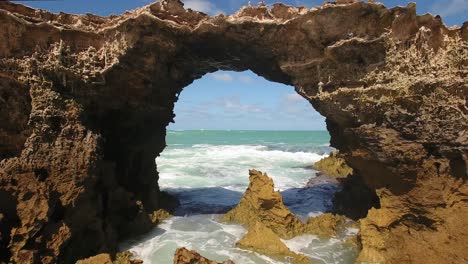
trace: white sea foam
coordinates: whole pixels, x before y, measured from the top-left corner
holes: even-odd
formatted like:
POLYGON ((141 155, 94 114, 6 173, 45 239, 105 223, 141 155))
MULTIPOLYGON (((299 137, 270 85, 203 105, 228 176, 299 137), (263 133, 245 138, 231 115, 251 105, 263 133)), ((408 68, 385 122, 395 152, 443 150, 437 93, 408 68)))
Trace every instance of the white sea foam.
MULTIPOLYGON (((200 216, 182 217, 175 217, 166 221, 162 224, 146 239, 142 242, 133 245, 130 249, 133 253, 144 261, 144 263, 157 264, 168 264, 172 263, 174 253, 177 247, 185 247, 196 250, 204 256, 220 262, 230 259, 237 263, 254 264, 260 264, 264 263, 279 264, 284 262, 256 253, 240 249, 235 247, 235 243, 242 238, 246 231, 242 226, 229 224, 224 224, 217 221, 218 215, 198 215, 200 216)), ((325 240, 321 240, 317 236, 309 235, 303 235, 292 239, 283 241, 290 249, 296 252, 301 253, 313 259, 315 263, 353 263, 356 254, 350 249, 346 247, 344 241, 347 237, 325 240)))
MULTIPOLYGON (((332 185, 324 185, 306 189, 302 188, 309 179, 316 173, 310 166, 328 154, 320 149, 317 153, 302 151, 310 148, 306 145, 261 142, 262 144, 252 145, 172 144, 156 160, 159 172, 159 185, 179 198, 181 205, 176 212, 177 216, 162 223, 150 234, 140 240, 128 242, 122 249, 130 249, 147 264, 172 264, 175 248, 184 247, 195 250, 207 258, 220 262, 230 259, 237 263, 248 264, 283 264, 287 263, 257 253, 236 248, 234 244, 245 235, 246 229, 239 225, 222 223, 218 221, 220 214, 225 212, 237 204, 248 184, 248 169, 256 169, 266 172, 273 178, 276 188, 281 190, 286 205, 303 220, 313 215, 318 215, 329 209, 332 196, 339 187, 332 185)), ((324 240, 312 235, 299 236, 283 242, 292 250, 310 257, 317 263, 336 263, 345 264, 354 262, 356 253, 344 243, 345 238, 356 233, 356 229, 349 229, 337 238, 324 240)), ((173 133, 184 133, 178 131, 173 133)))
POLYGON ((166 150, 156 161, 160 175, 159 183, 162 188, 187 188, 210 187, 222 187, 239 191, 244 191, 248 183, 248 170, 254 168, 268 173, 273 178, 276 188, 283 190, 290 188, 301 187, 315 174, 310 168, 312 164, 325 156, 314 153, 302 152, 290 152, 278 150, 269 150, 266 146, 258 145, 212 145, 200 144, 185 148, 171 148, 166 150))

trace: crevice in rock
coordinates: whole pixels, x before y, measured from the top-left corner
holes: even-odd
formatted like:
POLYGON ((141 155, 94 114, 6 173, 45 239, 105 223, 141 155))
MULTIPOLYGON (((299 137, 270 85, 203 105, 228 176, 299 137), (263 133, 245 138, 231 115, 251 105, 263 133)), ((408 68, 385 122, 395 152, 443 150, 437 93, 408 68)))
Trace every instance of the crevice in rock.
POLYGON ((20 221, 16 211, 16 207, 18 203, 16 198, 9 192, 5 190, 0 190, 0 262, 8 263, 11 256, 11 253, 8 245, 11 239, 11 229, 20 225, 20 221))
POLYGON ((369 209, 374 208, 378 209, 381 207, 379 198, 374 190, 370 188, 363 182, 362 177, 355 173, 345 178, 340 180, 343 187, 342 189, 336 193, 333 199, 333 212, 346 216, 354 220, 358 220, 366 217, 369 209))
POLYGON ((39 181, 44 182, 49 176, 49 174, 46 168, 38 168, 34 170, 34 172, 39 181))
POLYGON ((31 98, 29 92, 29 88, 24 84, 19 82, 12 77, 3 73, 0 70, 0 152, 0 160, 7 158, 19 156, 23 150, 24 144, 31 132, 28 123, 29 117, 31 110, 31 98))
POLYGON ((467 162, 460 153, 457 153, 456 157, 452 158, 449 163, 450 165, 450 169, 452 173, 453 176, 460 179, 468 180, 468 175, 467 162))

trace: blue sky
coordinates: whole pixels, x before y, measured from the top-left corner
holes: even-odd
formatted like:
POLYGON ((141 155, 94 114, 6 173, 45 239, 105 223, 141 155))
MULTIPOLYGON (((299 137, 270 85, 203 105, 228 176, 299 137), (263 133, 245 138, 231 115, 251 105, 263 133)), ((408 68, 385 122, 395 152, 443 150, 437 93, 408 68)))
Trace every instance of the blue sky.
POLYGON ((206 75, 183 90, 176 105, 175 111, 176 115, 175 124, 171 124, 170 129, 210 129, 221 130, 225 129, 240 130, 244 129, 249 130, 325 130, 325 122, 323 117, 313 109, 309 102, 297 94, 293 87, 268 81, 250 71, 236 72, 218 71, 218 72, 206 75))
MULTIPOLYGON (((239 73, 235 72, 218 72, 205 75, 205 76, 184 89, 176 106, 176 123, 169 126, 170 129, 221 129, 288 130, 326 130, 324 118, 317 113, 307 101, 295 93, 293 87, 270 82, 249 71, 239 73)), ((119 14, 149 4, 152 0, 67 0, 45 1, 35 0, 37 1, 17 1, 23 4, 55 12, 62 12, 78 14, 91 13, 104 16, 112 14, 119 14)), ((468 0, 416 0, 412 1, 400 0, 380 0, 387 6, 406 5, 410 2, 416 2, 418 14, 430 13, 441 15, 446 25, 461 25, 468 18, 468 0)), ((186 7, 213 15, 220 13, 230 14, 235 12, 242 6, 247 4, 249 0, 183 0, 186 7)), ((268 3, 281 2, 291 5, 311 7, 322 4, 324 0, 285 0, 281 1, 264 1, 268 3)), ((254 4, 258 1, 250 1, 254 4)))

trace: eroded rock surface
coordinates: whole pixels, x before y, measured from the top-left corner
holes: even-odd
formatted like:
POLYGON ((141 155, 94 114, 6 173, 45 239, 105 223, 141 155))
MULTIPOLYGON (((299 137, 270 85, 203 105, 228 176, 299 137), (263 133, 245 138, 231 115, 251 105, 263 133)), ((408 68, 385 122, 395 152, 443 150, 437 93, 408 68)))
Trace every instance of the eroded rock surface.
POLYGON ((224 221, 237 223, 249 227, 257 222, 261 223, 278 235, 279 237, 288 239, 293 237, 302 232, 303 226, 302 222, 284 205, 282 197, 279 191, 275 191, 273 180, 265 174, 256 170, 249 170, 249 185, 238 205, 233 209, 224 215, 222 219, 224 221))
POLYGON ((340 178, 344 178, 353 173, 352 168, 348 165, 343 157, 337 152, 332 152, 329 156, 322 159, 313 164, 313 168, 319 171, 318 175, 325 174, 333 177, 340 178))
POLYGON ((301 254, 296 253, 290 250, 273 231, 260 222, 256 222, 249 227, 247 234, 240 240, 235 245, 243 249, 254 251, 259 253, 283 260, 285 260, 285 258, 292 259, 291 263, 306 264, 310 264, 313 262, 308 258, 301 254))
POLYGON ((0 115, 0 215, 0 261, 15 262, 68 263, 104 252, 116 252, 117 241, 150 229, 152 225, 149 215, 166 204, 159 194, 154 158, 165 148, 165 128, 173 119, 174 104, 183 88, 204 74, 218 70, 251 70, 269 80, 295 86, 297 92, 309 101, 326 119, 332 146, 337 148, 364 185, 377 194, 381 208, 371 209, 366 218, 361 220, 361 241, 363 249, 359 261, 394 263, 464 263, 468 258, 468 252, 461 246, 467 244, 467 162, 468 158, 467 57, 468 22, 461 27, 446 28, 439 17, 429 15, 417 16, 414 4, 390 9, 374 3, 330 4, 310 9, 290 7, 278 4, 273 7, 245 7, 234 15, 211 17, 201 13, 184 9, 178 0, 166 0, 117 16, 103 17, 88 15, 53 14, 4 1, 0 2, 0 115))
POLYGON ((235 263, 230 260, 228 260, 221 263, 219 263, 215 261, 210 260, 202 256, 198 253, 196 251, 185 249, 187 248, 178 248, 175 253, 174 260, 174 264, 233 264, 235 263))
POLYGON ((288 259, 294 263, 312 263, 311 259, 301 254, 296 253, 292 251, 282 242, 280 238, 290 239, 296 236, 304 234, 313 234, 325 238, 335 237, 343 232, 347 221, 345 217, 328 213, 308 219, 306 223, 301 222, 283 203, 280 192, 274 190, 273 180, 263 173, 256 170, 250 170, 249 185, 238 205, 222 217, 223 221, 233 222, 242 224, 248 228, 247 234, 239 241, 235 244, 240 248, 257 252, 275 258, 283 260, 288 259))
POLYGON ((329 238, 330 237, 334 237, 338 236, 342 232, 343 232, 347 221, 345 217, 339 215, 335 215, 330 213, 327 213, 314 217, 309 218, 304 228, 304 233, 314 234, 325 237, 329 238))
POLYGON ((77 261, 76 264, 113 264, 111 257, 109 254, 102 254, 95 256, 82 260, 77 261))

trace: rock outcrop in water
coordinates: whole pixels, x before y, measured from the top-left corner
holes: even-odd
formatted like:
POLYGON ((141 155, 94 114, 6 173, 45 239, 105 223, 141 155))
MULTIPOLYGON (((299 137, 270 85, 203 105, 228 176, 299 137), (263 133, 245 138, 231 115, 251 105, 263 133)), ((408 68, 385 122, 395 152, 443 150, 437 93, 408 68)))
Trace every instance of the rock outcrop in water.
POLYGON ((319 174, 325 174, 333 177, 340 178, 344 178, 353 173, 352 169, 346 162, 342 156, 337 152, 332 152, 329 156, 322 159, 313 164, 313 169, 320 171, 319 174))
POLYGON ((109 254, 100 254, 96 256, 95 256, 82 260, 77 261, 76 264, 113 264, 111 257, 109 254))
POLYGON ((210 17, 201 13, 185 9, 179 0, 166 0, 117 16, 103 17, 88 15, 53 14, 4 1, 0 2, 0 171, 0 259, 6 262, 68 263, 104 252, 115 253, 119 239, 148 231, 152 225, 149 215, 167 204, 159 192, 154 158, 165 148, 165 128, 173 119, 174 104, 183 88, 204 74, 218 70, 251 70, 269 80, 295 86, 297 92, 309 101, 326 119, 332 146, 338 149, 354 172, 379 200, 380 208, 371 209, 365 218, 360 221, 362 250, 358 261, 389 263, 463 263, 468 259, 466 226, 468 217, 467 195, 468 125, 467 93, 468 22, 461 27, 447 28, 438 16, 427 15, 417 16, 414 4, 390 9, 374 3, 330 4, 310 9, 275 4, 273 8, 261 7, 244 7, 234 15, 210 17))
POLYGON ((253 223, 248 230, 248 233, 240 240, 235 245, 243 249, 254 251, 259 253, 277 258, 284 261, 287 259, 291 259, 292 263, 303 264, 311 264, 312 262, 310 259, 303 255, 294 252, 289 249, 274 232, 263 224, 257 221, 258 222, 253 223))
POLYGON ((271 230, 280 237, 288 239, 293 237, 302 232, 303 225, 299 219, 284 205, 282 196, 279 191, 275 191, 273 180, 261 172, 256 170, 249 170, 249 185, 238 205, 233 209, 224 215, 222 219, 224 221, 237 223, 249 227, 257 222, 261 223, 271 230))
POLYGON ((328 238, 337 236, 345 228, 346 218, 342 216, 334 215, 329 213, 310 218, 306 223, 301 222, 283 203, 282 197, 279 191, 275 191, 273 180, 263 173, 256 170, 250 170, 249 185, 238 205, 223 216, 222 220, 242 224, 248 228, 248 232, 241 240, 236 243, 238 247, 281 259, 288 258, 292 258, 293 263, 311 263, 312 261, 304 255, 293 252, 282 242, 280 238, 290 239, 301 234, 313 234, 328 238))
POLYGON ((304 233, 313 234, 328 238, 331 237, 335 237, 344 230, 347 221, 345 217, 339 215, 335 215, 330 213, 326 213, 321 215, 314 217, 309 218, 304 228, 304 233))
POLYGON ((195 251, 191 251, 185 248, 178 248, 175 253, 174 260, 174 264, 234 264, 234 262, 230 261, 230 260, 219 263, 215 261, 210 260, 202 256, 198 253, 195 251))
POLYGON ((118 253, 114 259, 108 254, 101 254, 81 260, 77 261, 76 264, 142 264, 143 260, 135 259, 132 253, 128 251, 124 252, 118 253))

